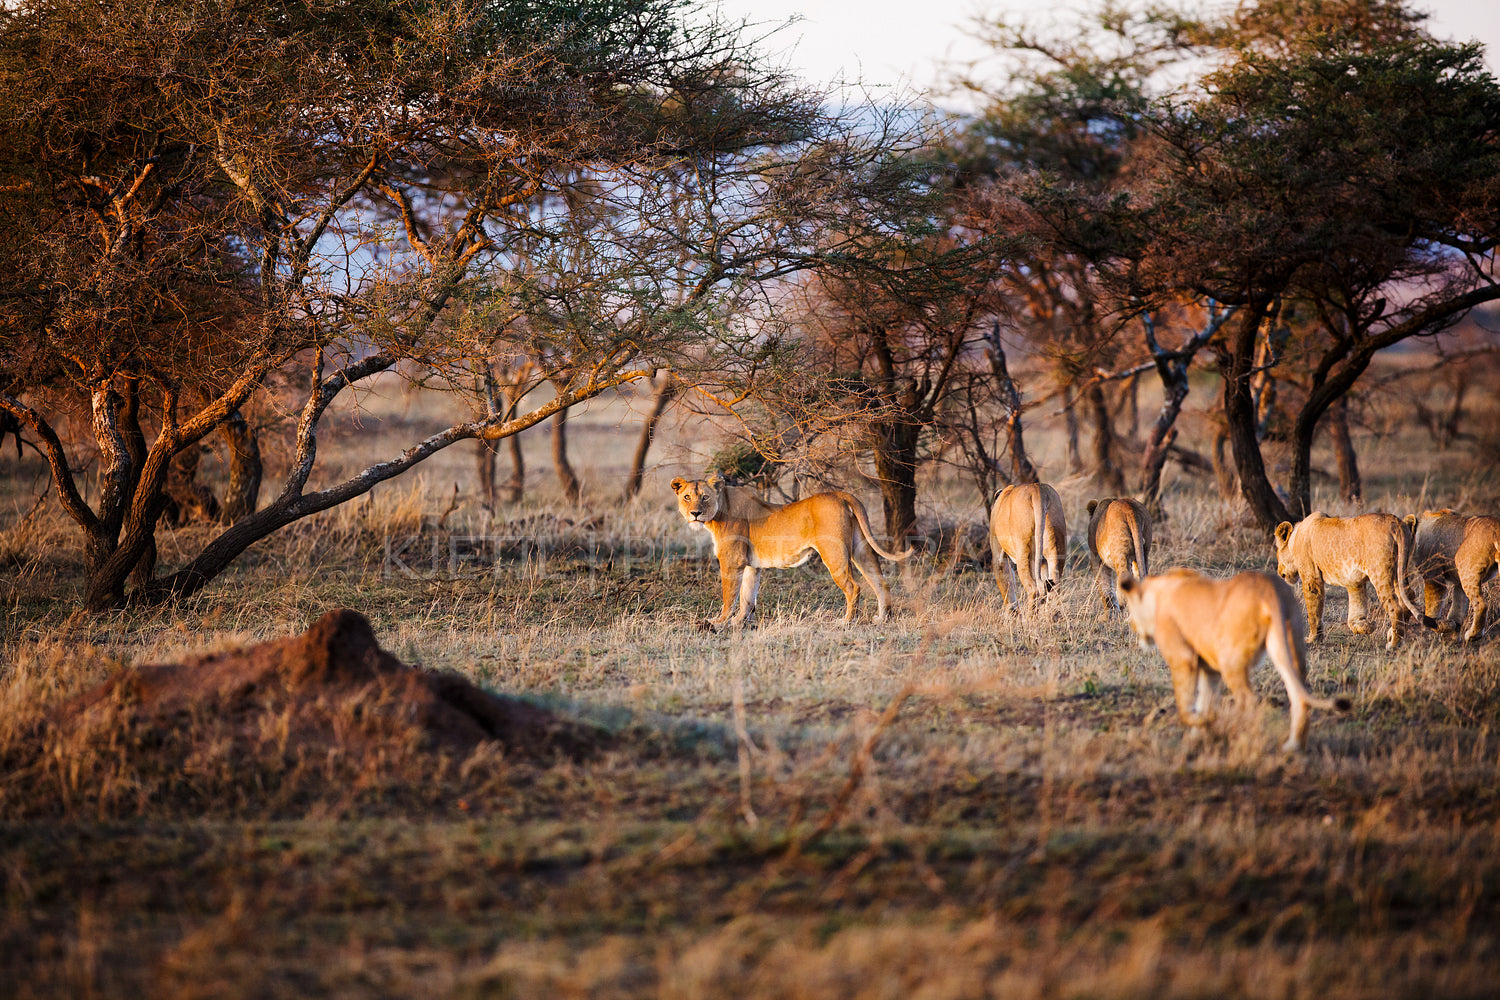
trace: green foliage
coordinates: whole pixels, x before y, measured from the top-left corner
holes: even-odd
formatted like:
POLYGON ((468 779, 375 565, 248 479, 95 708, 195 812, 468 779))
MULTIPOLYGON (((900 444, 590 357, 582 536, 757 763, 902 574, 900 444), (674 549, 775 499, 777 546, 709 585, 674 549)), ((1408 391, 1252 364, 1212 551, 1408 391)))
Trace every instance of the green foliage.
POLYGON ((1349 289, 1443 271, 1453 248, 1489 244, 1500 234, 1494 199, 1500 168, 1500 89, 1485 69, 1478 46, 1452 46, 1419 39, 1384 45, 1350 45, 1333 36, 1330 44, 1278 59, 1251 53, 1209 79, 1210 95, 1164 126, 1178 154, 1168 169, 1176 191, 1178 218, 1205 252, 1191 260, 1204 268, 1210 255, 1224 271, 1268 275, 1270 281, 1340 282, 1349 289))
POLYGON ((767 458, 753 443, 738 441, 717 450, 705 465, 705 473, 715 473, 736 481, 766 485, 776 479, 780 463, 767 458))

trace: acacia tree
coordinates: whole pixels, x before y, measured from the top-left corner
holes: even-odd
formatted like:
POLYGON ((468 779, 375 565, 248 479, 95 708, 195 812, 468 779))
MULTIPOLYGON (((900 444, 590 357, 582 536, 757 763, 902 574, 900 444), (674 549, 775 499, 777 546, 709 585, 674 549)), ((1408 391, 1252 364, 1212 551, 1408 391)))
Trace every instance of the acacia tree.
POLYGON ((999 248, 938 246, 923 260, 912 253, 883 267, 823 275, 797 315, 819 367, 841 374, 858 404, 846 409, 846 415, 862 428, 856 446, 870 454, 881 493, 887 538, 897 546, 916 524, 917 474, 926 446, 961 394, 975 392, 975 381, 966 377, 984 340, 989 316, 976 274, 999 248))
MULTIPOLYGON (((1134 333, 1140 297, 1111 279, 1109 264, 1134 252, 1128 195, 1137 171, 1138 146, 1147 134, 1138 114, 1163 87, 1162 72, 1192 53, 1201 27, 1194 19, 1162 7, 1142 8, 1105 1, 1076 24, 1046 28, 1008 17, 978 21, 978 35, 1004 61, 1008 71, 998 83, 972 72, 956 82, 985 102, 983 113, 957 136, 950 153, 962 174, 970 224, 981 231, 1026 234, 1026 247, 999 270, 992 293, 1010 325, 1052 369, 1053 391, 1066 397, 1070 455, 1077 456, 1077 408, 1081 405, 1093 429, 1093 472, 1102 488, 1124 492, 1120 441, 1102 372, 1113 372, 1145 352, 1134 333)), ((1128 382, 1124 402, 1133 398, 1134 378, 1128 382)))
POLYGON ((1147 265, 1166 282, 1242 306, 1229 334, 1218 346, 1226 382, 1223 408, 1243 493, 1263 528, 1310 511, 1310 451, 1319 421, 1355 384, 1377 352, 1411 337, 1436 333, 1475 306, 1500 297, 1493 261, 1500 225, 1500 90, 1484 68, 1478 46, 1438 44, 1419 29, 1421 17, 1399 4, 1351 0, 1339 4, 1279 3, 1251 8, 1229 30, 1239 32, 1234 62, 1207 78, 1207 95, 1156 120, 1162 144, 1154 182, 1163 221, 1147 265), (1306 391, 1293 419, 1289 506, 1272 489, 1260 451, 1252 383, 1276 314, 1295 308, 1308 317, 1313 332, 1300 352, 1280 356, 1306 391))
POLYGON ((42 443, 62 505, 86 536, 88 608, 116 607, 154 544, 168 466, 274 382, 301 387, 290 465, 269 503, 244 513, 179 569, 138 583, 133 594, 144 601, 196 592, 250 545, 287 524, 358 496, 460 439, 504 439, 585 398, 669 366, 687 372, 703 339, 746 340, 743 358, 764 350, 726 318, 754 284, 808 265, 828 217, 882 137, 856 134, 759 60, 734 31, 687 13, 679 0, 545 0, 539 3, 374 0, 204 4, 20 0, 0 17, 0 184, 8 235, 0 296, 0 406, 42 443), (475 394, 475 414, 344 480, 310 491, 321 419, 342 392, 387 371, 475 394), (73 471, 84 463, 57 425, 78 404, 88 411, 101 474, 97 501, 87 504, 73 471), (491 358, 520 355, 538 361, 532 380, 505 398, 482 373, 491 358), (548 208, 581 177, 591 178, 588 213, 548 208), (543 381, 558 387, 554 397, 528 410, 517 404, 543 381), (814 155, 822 183, 786 168, 814 155), (471 301, 489 303, 492 321, 475 325, 471 301), (658 221, 665 205, 681 213, 671 226, 658 221), (548 269, 518 266, 545 257, 548 269))

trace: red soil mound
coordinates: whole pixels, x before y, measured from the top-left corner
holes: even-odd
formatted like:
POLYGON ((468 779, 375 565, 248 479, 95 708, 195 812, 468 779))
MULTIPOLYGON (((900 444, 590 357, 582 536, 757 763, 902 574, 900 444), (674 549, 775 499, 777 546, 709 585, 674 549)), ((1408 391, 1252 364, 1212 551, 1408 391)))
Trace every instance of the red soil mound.
POLYGON ((489 693, 460 676, 407 666, 379 646, 368 620, 355 610, 328 611, 302 635, 192 659, 180 665, 150 665, 126 671, 64 706, 57 721, 63 728, 101 709, 127 709, 137 722, 206 721, 265 734, 268 716, 276 721, 282 745, 338 744, 343 751, 364 752, 392 742, 411 748, 464 753, 489 740, 504 744, 507 757, 545 758, 583 755, 600 747, 601 733, 529 703, 489 693))

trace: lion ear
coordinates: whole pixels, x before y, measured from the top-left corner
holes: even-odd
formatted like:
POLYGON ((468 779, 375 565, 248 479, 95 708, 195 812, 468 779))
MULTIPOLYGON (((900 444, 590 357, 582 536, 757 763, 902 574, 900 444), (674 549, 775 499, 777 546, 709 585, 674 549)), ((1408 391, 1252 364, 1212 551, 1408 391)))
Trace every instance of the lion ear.
POLYGON ((1091 515, 1094 513, 1100 502, 1098 499, 1092 499, 1087 502, 1086 509, 1088 514, 1091 515))
POLYGON ((1289 522, 1283 521, 1275 528, 1275 536, 1279 542, 1285 543, 1289 537, 1293 529, 1293 525, 1289 522))
POLYGON ((1134 594, 1139 588, 1139 582, 1134 576, 1127 573, 1121 576, 1117 584, 1120 591, 1125 594, 1134 594))
POLYGON ((673 479, 670 485, 674 493, 680 493, 682 490, 688 483, 684 478, 678 477, 673 479))
POLYGON ((705 483, 711 488, 716 490, 726 484, 723 475, 719 472, 715 471, 707 474, 705 478, 705 483))
POLYGON ((1418 518, 1416 514, 1409 514, 1402 519, 1404 524, 1410 529, 1415 530, 1418 518))

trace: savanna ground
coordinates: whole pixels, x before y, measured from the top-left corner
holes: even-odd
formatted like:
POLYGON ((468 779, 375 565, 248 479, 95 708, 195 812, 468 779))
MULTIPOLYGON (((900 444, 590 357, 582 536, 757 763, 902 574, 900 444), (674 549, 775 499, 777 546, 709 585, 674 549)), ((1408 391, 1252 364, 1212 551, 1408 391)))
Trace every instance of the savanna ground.
MULTIPOLYGON (((472 451, 455 449, 406 479, 263 543, 200 596, 171 607, 97 616, 74 611, 81 552, 51 502, 24 521, 44 472, 34 457, 0 459, 0 887, 0 991, 14 996, 661 996, 907 997, 1492 996, 1500 979, 1500 660, 1495 627, 1471 649, 1431 633, 1410 632, 1396 653, 1344 627, 1342 591, 1331 591, 1327 641, 1311 653, 1311 687, 1353 697, 1350 715, 1314 714, 1307 754, 1285 756, 1286 698, 1268 667, 1257 672, 1261 711, 1196 741, 1183 738, 1158 654, 1137 649, 1123 618, 1102 613, 1080 537, 1089 481, 1063 475, 1061 434, 1038 414, 1028 429, 1036 459, 1064 496, 1071 534, 1067 579, 1040 614, 1002 610, 987 568, 930 554, 887 572, 897 598, 894 622, 841 627, 842 598, 820 567, 766 574, 758 627, 738 637, 697 631, 719 600, 710 552, 676 520, 667 480, 699 470, 713 445, 688 421, 664 429, 642 497, 624 506, 614 500, 637 428, 629 401, 617 398, 574 416, 574 460, 589 484, 583 510, 558 503, 541 433, 529 441, 529 500, 489 521, 473 498, 472 451), (577 759, 480 750, 461 758, 402 743, 355 755, 299 750, 271 708, 232 741, 189 712, 170 731, 100 730, 65 738, 46 725, 69 699, 129 664, 150 664, 294 633, 338 605, 364 611, 384 647, 408 663, 458 672, 497 692, 522 694, 595 727, 603 749, 577 759), (474 548, 468 536, 506 537, 535 530, 560 540, 541 560, 474 548)), ((1368 509, 1500 509, 1499 414, 1492 382, 1469 407, 1472 439, 1440 453, 1394 395, 1369 404, 1358 436, 1368 509)), ((1269 565, 1269 545, 1208 479, 1172 471, 1152 562, 1225 572, 1269 565)), ((423 431, 422 399, 371 396, 323 454, 333 475, 423 431)), ((925 484, 924 512, 934 523, 983 523, 974 486, 941 470, 925 484)), ((213 530, 200 525, 164 535, 164 563, 213 530)), ((1187 414, 1183 439, 1207 449, 1201 415, 1187 414)), ((333 705, 328 716, 357 728, 360 706, 333 705)), ((1331 482, 1319 481, 1318 505, 1342 513, 1331 482)))

